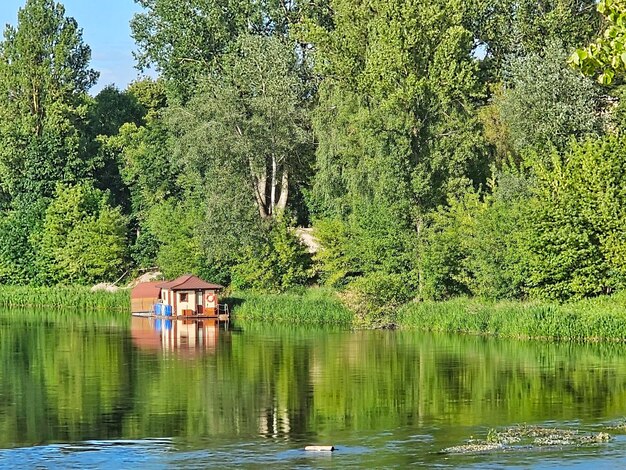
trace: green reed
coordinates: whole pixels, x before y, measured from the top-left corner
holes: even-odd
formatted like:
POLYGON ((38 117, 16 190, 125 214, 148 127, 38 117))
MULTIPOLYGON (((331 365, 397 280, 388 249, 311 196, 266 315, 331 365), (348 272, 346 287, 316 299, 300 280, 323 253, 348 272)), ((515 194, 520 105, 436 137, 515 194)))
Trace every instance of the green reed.
POLYGON ((89 287, 76 286, 58 287, 5 286, 0 286, 0 307, 18 308, 31 307, 38 307, 53 309, 68 309, 85 311, 106 310, 116 310, 130 314, 130 296, 129 291, 123 290, 113 293, 100 291, 96 292, 91 292, 89 287))
POLYGON ((330 290, 314 288, 277 294, 271 294, 246 291, 234 293, 225 301, 229 304, 235 320, 256 321, 274 323, 306 325, 332 325, 350 327, 353 320, 353 315, 341 302, 334 292, 330 290))
POLYGON ((457 332, 492 335, 517 338, 538 338, 572 340, 626 340, 626 293, 621 293, 608 297, 600 297, 561 304, 535 301, 531 302, 500 301, 496 302, 478 299, 459 298, 443 302, 427 302, 411 303, 398 310, 397 323, 400 328, 442 332, 457 332))

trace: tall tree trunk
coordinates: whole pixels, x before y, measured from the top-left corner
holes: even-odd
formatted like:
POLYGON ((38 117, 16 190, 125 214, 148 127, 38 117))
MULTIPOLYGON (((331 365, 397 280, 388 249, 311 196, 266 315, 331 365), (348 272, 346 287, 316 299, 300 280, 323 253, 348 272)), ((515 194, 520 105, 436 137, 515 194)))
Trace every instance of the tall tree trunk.
POLYGON ((288 176, 288 170, 286 166, 284 166, 282 176, 281 182, 280 195, 279 199, 277 203, 277 207, 278 211, 283 212, 286 208, 288 200, 288 185, 289 181, 288 176))
POLYGON ((270 216, 267 205, 267 199, 266 195, 267 185, 267 177, 264 173, 259 175, 255 170, 252 159, 249 159, 250 174, 256 203, 261 217, 265 219, 270 216))
POLYGON ((274 215, 274 210, 276 206, 276 195, 277 177, 276 179, 277 173, 277 163, 275 155, 272 155, 272 162, 271 185, 271 195, 270 212, 273 217, 274 215))
POLYGON ((265 175, 258 177, 254 177, 254 190, 255 198, 259 212, 260 216, 265 219, 270 216, 267 205, 266 194, 266 189, 267 179, 265 175))

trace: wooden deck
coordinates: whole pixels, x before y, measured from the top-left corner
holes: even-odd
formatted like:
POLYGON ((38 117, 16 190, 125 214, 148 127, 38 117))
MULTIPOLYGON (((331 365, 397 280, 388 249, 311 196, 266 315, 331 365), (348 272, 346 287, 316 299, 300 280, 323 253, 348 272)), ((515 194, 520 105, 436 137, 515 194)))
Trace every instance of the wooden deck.
POLYGON ((228 314, 210 315, 173 315, 169 316, 161 315, 157 315, 152 312, 133 312, 132 316, 148 318, 173 319, 213 319, 221 321, 229 321, 230 317, 228 314))
POLYGON ((224 304, 219 306, 217 313, 207 314, 197 314, 173 315, 169 316, 165 315, 156 315, 153 310, 147 311, 131 311, 132 315, 138 317, 150 318, 173 319, 212 320, 216 320, 220 322, 230 322, 230 314, 228 305, 224 304))

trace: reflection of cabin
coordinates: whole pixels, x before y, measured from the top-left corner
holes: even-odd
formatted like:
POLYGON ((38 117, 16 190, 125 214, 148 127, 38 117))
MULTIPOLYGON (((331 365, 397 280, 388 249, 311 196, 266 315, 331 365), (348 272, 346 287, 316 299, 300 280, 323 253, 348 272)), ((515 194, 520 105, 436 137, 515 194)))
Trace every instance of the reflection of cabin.
POLYGON ((160 298, 163 304, 172 306, 173 316, 206 316, 213 317, 219 314, 218 292, 223 289, 223 286, 206 282, 196 276, 190 275, 184 275, 172 281, 159 284, 158 286, 161 290, 160 298))
POLYGON ((159 301, 161 293, 161 288, 157 287, 163 282, 159 281, 157 282, 145 282, 137 284, 131 291, 131 313, 150 313, 154 311, 154 305, 159 301))
POLYGON ((183 318, 179 319, 169 319, 158 317, 133 317, 131 323, 131 334, 133 342, 139 349, 157 351, 175 351, 192 353, 210 351, 216 351, 220 326, 219 320, 211 319, 200 320, 183 318))

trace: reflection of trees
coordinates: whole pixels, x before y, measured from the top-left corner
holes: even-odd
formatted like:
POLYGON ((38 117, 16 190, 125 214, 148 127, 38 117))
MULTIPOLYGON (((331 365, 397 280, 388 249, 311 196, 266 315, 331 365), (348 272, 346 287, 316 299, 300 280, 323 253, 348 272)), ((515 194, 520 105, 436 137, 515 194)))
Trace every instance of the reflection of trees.
POLYGON ((51 440, 77 440, 94 437, 120 436, 121 430, 119 417, 124 414, 132 403, 130 392, 132 361, 127 342, 119 341, 120 334, 119 330, 67 324, 61 327, 40 320, 36 324, 24 322, 0 323, 0 445, 34 443, 51 440))
POLYGON ((475 337, 448 337, 399 332, 341 332, 248 328, 241 332, 220 332, 213 354, 187 355, 157 351, 143 352, 134 347, 127 327, 108 328, 112 321, 50 323, 0 318, 0 446, 50 441, 168 436, 184 436, 188 441, 240 437, 288 438, 301 442, 316 437, 323 440, 340 432, 361 433, 407 426, 436 425, 446 432, 463 434, 463 426, 494 426, 516 423, 621 416, 626 408, 626 368, 623 345, 582 345, 508 341, 475 337))

